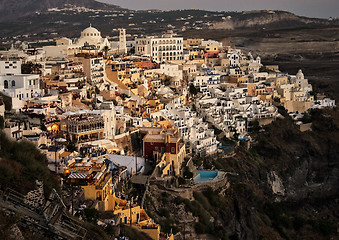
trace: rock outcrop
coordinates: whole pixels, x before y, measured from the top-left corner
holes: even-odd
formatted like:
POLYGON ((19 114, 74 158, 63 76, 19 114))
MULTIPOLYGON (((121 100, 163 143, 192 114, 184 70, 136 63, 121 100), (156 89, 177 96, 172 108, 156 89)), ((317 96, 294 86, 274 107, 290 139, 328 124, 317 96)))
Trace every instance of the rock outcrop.
POLYGON ((210 28, 213 29, 228 29, 245 28, 268 27, 290 27, 305 26, 309 24, 332 24, 336 22, 323 19, 310 18, 298 16, 292 13, 283 11, 277 11, 261 10, 257 11, 244 12, 238 15, 230 16, 223 21, 219 21, 214 23, 210 28))

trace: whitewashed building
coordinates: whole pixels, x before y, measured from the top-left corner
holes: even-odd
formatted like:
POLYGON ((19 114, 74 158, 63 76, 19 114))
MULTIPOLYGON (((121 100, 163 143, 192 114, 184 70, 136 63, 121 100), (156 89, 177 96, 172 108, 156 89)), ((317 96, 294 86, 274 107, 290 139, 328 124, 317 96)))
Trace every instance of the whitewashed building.
POLYGON ((164 35, 161 37, 154 37, 136 38, 136 44, 135 51, 136 55, 145 56, 151 57, 153 61, 160 62, 179 60, 183 60, 183 37, 179 37, 171 35, 164 35))
POLYGON ((87 57, 83 58, 80 58, 81 63, 82 61, 84 73, 86 74, 87 79, 91 81, 93 83, 102 83, 104 82, 105 66, 103 59, 104 58, 98 57, 87 57))
POLYGON ((176 77, 180 79, 178 80, 182 80, 183 78, 183 72, 184 71, 180 70, 179 65, 175 64, 161 64, 160 67, 160 69, 157 69, 156 72, 160 74, 164 74, 171 77, 176 77))
POLYGON ((21 74, 21 60, 17 59, 19 60, 1 60, 0 63, 0 74, 21 74))
POLYGON ((16 98, 20 100, 27 100, 32 99, 32 98, 41 96, 40 81, 39 75, 25 74, 1 74, 0 77, 0 91, 4 92, 9 96, 13 98, 16 98))
POLYGON ((212 74, 199 74, 193 78, 193 85, 198 88, 200 89, 200 91, 204 92, 208 91, 206 90, 212 88, 214 89, 219 87, 220 85, 220 77, 222 77, 218 74, 214 74, 210 73, 212 74))

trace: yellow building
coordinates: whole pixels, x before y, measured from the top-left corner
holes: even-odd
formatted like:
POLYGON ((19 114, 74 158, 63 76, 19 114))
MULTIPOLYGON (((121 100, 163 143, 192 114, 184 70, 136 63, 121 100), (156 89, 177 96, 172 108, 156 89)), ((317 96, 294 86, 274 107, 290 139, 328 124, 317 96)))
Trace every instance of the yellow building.
POLYGON ((145 71, 144 69, 143 76, 146 78, 150 78, 151 80, 154 76, 154 71, 155 73, 154 69, 146 69, 145 71))
POLYGON ((94 206, 97 210, 102 211, 113 211, 116 204, 115 200, 114 190, 119 182, 126 171, 126 168, 124 167, 119 168, 119 170, 115 172, 114 178, 112 177, 112 173, 106 165, 104 161, 106 154, 89 160, 83 158, 79 163, 78 159, 74 159, 69 161, 69 165, 64 168, 64 174, 67 175, 69 174, 68 179, 73 183, 75 183, 81 186, 84 192, 84 198, 87 200, 91 200, 96 201, 97 204, 94 206))
POLYGON ((202 57, 201 59, 195 59, 190 61, 194 64, 200 65, 200 66, 205 63, 205 61, 202 57))
POLYGON ((113 191, 112 186, 113 186, 111 173, 108 169, 104 172, 97 172, 97 173, 94 177, 93 181, 88 183, 88 185, 82 187, 84 191, 84 195, 85 199, 96 200, 98 203, 96 207, 99 211, 112 211, 114 207, 115 203, 115 200, 113 191))
POLYGON ((201 42, 205 39, 200 39, 196 38, 194 39, 190 38, 186 40, 184 40, 184 47, 187 49, 193 46, 199 46, 203 43, 201 42))
POLYGON ((272 92, 270 93, 261 94, 257 95, 259 101, 270 102, 268 103, 273 103, 274 99, 280 96, 278 94, 277 92, 272 92))
POLYGON ((284 106, 288 112, 296 112, 301 113, 307 110, 312 106, 314 101, 314 97, 312 96, 306 96, 305 92, 304 91, 302 87, 301 89, 295 90, 291 92, 291 99, 286 101, 284 104, 284 106))
POLYGON ((179 69, 183 71, 183 79, 187 81, 189 78, 189 77, 197 75, 197 65, 189 63, 185 63, 187 64, 183 64, 179 66, 179 69))
POLYGON ((289 83, 288 78, 286 76, 282 77, 272 78, 268 79, 268 83, 269 81, 272 88, 273 87, 284 85, 289 83))
POLYGON ((160 232, 160 225, 155 223, 139 205, 131 203, 130 201, 119 199, 121 198, 116 197, 114 190, 127 169, 125 167, 121 167, 115 174, 113 179, 111 172, 104 162, 104 155, 96 159, 92 159, 89 161, 76 162, 74 161, 65 169, 65 173, 74 172, 67 177, 73 182, 80 182, 84 183, 82 187, 84 194, 84 198, 87 200, 92 200, 97 202, 95 208, 100 211, 111 211, 120 218, 120 222, 126 224, 130 224, 138 230, 147 233, 153 240, 159 240, 164 239, 169 240, 173 240, 173 234, 168 235, 168 236, 160 232))
POLYGON ((143 150, 144 156, 151 159, 152 158, 155 160, 160 160, 158 166, 162 176, 165 175, 180 175, 181 166, 183 162, 186 155, 185 144, 181 143, 181 138, 168 133, 148 133, 143 139, 143 150))
POLYGON ((219 47, 217 46, 206 46, 205 49, 206 52, 215 52, 219 51, 219 47))
POLYGON ((131 88, 128 86, 130 86, 139 81, 141 75, 143 71, 143 69, 137 67, 131 62, 119 62, 110 60, 106 60, 106 67, 105 69, 107 78, 112 82, 116 83, 120 89, 124 89, 125 90, 131 88))
POLYGON ((159 99, 149 99, 151 100, 147 100, 146 105, 147 106, 146 110, 147 110, 147 108, 149 113, 156 112, 161 110, 165 107, 163 103, 161 103, 159 99))
POLYGON ((239 77, 237 80, 238 83, 249 83, 249 81, 248 77, 239 77))
POLYGON ((128 224, 140 231, 141 231, 149 235, 152 239, 157 240, 165 239, 170 240, 174 239, 173 234, 167 235, 160 232, 160 225, 155 223, 154 222, 141 207, 135 204, 131 204, 131 202, 124 200, 115 197, 115 203, 116 203, 113 214, 119 215, 121 223, 128 224))

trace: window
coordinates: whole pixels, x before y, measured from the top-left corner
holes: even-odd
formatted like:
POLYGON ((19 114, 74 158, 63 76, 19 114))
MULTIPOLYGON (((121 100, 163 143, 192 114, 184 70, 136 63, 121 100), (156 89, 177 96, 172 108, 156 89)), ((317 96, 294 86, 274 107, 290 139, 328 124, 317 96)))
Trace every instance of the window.
POLYGON ((4 80, 4 88, 7 89, 8 89, 8 81, 6 80, 4 80))
POLYGON ((15 87, 15 83, 14 79, 11 83, 11 86, 14 87, 15 87))
POLYGON ((175 153, 175 147, 172 147, 171 150, 172 153, 175 153))

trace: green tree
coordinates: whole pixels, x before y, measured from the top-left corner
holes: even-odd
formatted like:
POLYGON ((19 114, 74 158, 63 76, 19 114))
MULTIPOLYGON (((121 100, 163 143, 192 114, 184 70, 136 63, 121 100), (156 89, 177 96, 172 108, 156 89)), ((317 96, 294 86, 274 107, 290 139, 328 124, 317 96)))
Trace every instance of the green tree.
POLYGON ((185 167, 185 170, 183 174, 186 179, 190 179, 193 178, 193 174, 189 169, 188 167, 185 167))
POLYGON ((67 145, 67 149, 69 152, 73 152, 77 150, 77 148, 75 144, 73 143, 75 142, 71 142, 67 145))
POLYGON ((10 188, 23 194, 25 194, 29 191, 35 188, 35 180, 42 180, 44 184, 44 189, 45 197, 49 196, 50 193, 53 188, 59 191, 60 187, 58 180, 50 172, 50 171, 46 165, 46 156, 40 152, 40 150, 35 147, 33 143, 25 140, 18 142, 8 139, 4 132, 0 132, 0 157, 3 161, 0 161, 0 183, 3 188, 10 188))
POLYGON ((2 97, 3 102, 5 105, 5 109, 6 111, 10 111, 12 108, 12 98, 5 95, 1 93, 0 92, 0 96, 2 97))
POLYGON ((114 234, 115 230, 111 224, 107 224, 105 228, 106 229, 104 229, 107 234, 112 235, 114 234))
POLYGON ((97 222, 100 216, 100 212, 97 210, 93 208, 87 208, 83 210, 83 216, 86 221, 94 223, 98 223, 97 222))
POLYGON ((1 115, 0 118, 0 130, 4 128, 4 119, 1 115))
POLYGON ((192 84, 191 84, 189 88, 189 90, 192 95, 196 95, 198 92, 197 88, 192 84))
POLYGON ((44 123, 41 123, 40 128, 42 131, 47 131, 47 129, 44 123))
POLYGON ((105 59, 107 59, 109 48, 107 45, 105 46, 104 46, 103 50, 105 54, 105 59))

